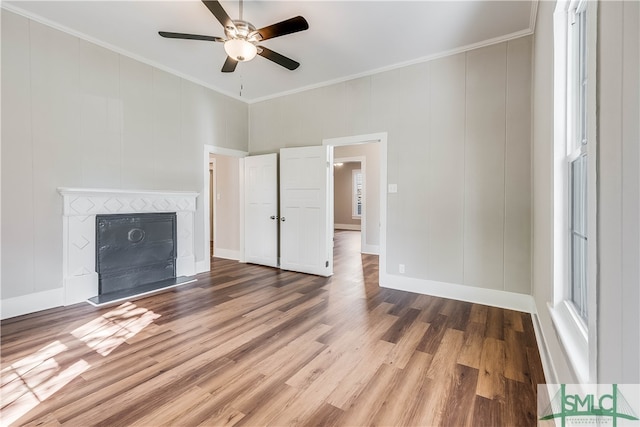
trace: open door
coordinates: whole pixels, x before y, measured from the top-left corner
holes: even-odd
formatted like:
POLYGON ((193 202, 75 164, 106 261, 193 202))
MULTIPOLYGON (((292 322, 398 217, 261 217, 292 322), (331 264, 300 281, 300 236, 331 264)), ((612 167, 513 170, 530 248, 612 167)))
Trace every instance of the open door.
POLYGON ((277 153, 265 155, 244 157, 245 183, 245 256, 246 262, 274 267, 278 265, 278 220, 277 189, 277 153))
POLYGON ((312 147, 286 148, 280 150, 280 254, 281 252, 280 265, 282 269, 318 275, 327 277, 333 274, 332 221, 328 193, 332 161, 331 162, 332 151, 326 146, 314 146, 312 147))

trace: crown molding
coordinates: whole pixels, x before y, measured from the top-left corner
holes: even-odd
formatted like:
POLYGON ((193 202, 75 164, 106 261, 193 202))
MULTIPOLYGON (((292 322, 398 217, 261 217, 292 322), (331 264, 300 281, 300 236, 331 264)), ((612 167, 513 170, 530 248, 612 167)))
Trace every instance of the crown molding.
POLYGON ((231 98, 249 105, 294 94, 324 87, 409 66, 427 62, 508 41, 534 34, 539 0, 532 0, 529 23, 529 27, 523 30, 430 55, 363 72, 304 86, 275 94, 248 100, 239 96, 238 94, 223 90, 186 74, 144 57, 120 48, 75 30, 23 9, 15 5, 0 1, 0 8, 7 10, 32 20, 105 48, 117 53, 189 81, 231 98))
POLYGON ((0 8, 12 12, 36 22, 47 26, 114 52, 142 63, 148 65, 209 89, 226 96, 242 102, 247 103, 246 99, 240 97, 236 94, 222 90, 203 81, 149 59, 90 36, 84 33, 80 32, 31 12, 23 9, 15 5, 0 1, 0 8))

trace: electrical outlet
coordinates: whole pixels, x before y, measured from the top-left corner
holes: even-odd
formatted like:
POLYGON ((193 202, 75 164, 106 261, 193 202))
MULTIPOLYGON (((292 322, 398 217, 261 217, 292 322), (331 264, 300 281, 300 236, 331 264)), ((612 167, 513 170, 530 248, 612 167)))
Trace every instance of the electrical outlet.
POLYGON ((399 264, 399 268, 398 269, 400 274, 404 274, 405 272, 405 265, 403 264, 399 264))

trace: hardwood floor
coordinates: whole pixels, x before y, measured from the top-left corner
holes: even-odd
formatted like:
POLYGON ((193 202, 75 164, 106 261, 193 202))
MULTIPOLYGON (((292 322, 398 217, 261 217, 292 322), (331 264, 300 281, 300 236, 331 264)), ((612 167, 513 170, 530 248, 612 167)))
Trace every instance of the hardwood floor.
POLYGON ((359 236, 358 232, 338 232, 336 244, 335 275, 327 279, 213 258, 212 273, 199 275, 197 282, 165 293, 100 310, 86 304, 49 310, 2 322, 2 423, 21 425, 212 425, 379 425, 508 426, 536 424, 536 384, 545 382, 529 314, 381 288, 377 285, 378 257, 358 254, 359 236))

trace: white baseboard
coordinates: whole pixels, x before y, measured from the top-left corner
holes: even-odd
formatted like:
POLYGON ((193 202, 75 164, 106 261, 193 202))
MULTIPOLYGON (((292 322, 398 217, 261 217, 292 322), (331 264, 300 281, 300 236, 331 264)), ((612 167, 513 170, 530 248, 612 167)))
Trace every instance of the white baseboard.
POLYGON ((334 224, 334 229, 339 230, 348 230, 361 231, 361 225, 359 224, 334 224))
POLYGON ((6 319, 47 309, 64 306, 64 292, 63 288, 58 288, 52 290, 44 291, 25 295, 17 297, 4 299, 1 301, 0 318, 6 319))
POLYGON ((556 370, 541 326, 538 314, 536 309, 536 313, 532 313, 532 319, 537 342, 545 378, 547 384, 557 384, 559 383, 557 371, 556 370))
POLYGON ((388 288, 423 294, 469 302, 520 311, 530 313, 535 313, 535 303, 533 297, 529 295, 491 289, 420 279, 388 274, 384 275, 380 275, 380 286, 388 288))
MULTIPOLYGON (((240 261, 240 257, 241 253, 239 250, 232 250, 220 248, 214 248, 213 253, 213 257, 233 260, 240 261)), ((199 261, 196 261, 195 266, 196 272, 194 273, 198 274, 211 271, 211 264, 210 260, 203 260, 199 261)))
POLYGON ((240 251, 238 250, 232 250, 219 248, 215 248, 213 257, 220 258, 234 260, 239 260, 240 258, 240 251))
POLYGON ((361 253, 375 255, 379 255, 379 245, 364 245, 361 249, 361 253))

